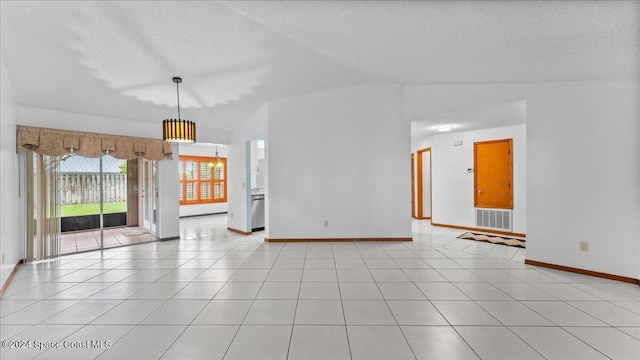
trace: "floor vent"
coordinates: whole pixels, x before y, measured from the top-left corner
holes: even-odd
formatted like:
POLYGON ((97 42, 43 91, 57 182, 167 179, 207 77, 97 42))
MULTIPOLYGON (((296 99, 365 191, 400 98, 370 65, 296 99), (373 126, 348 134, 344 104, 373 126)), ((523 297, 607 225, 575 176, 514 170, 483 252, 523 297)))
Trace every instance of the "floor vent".
POLYGON ((497 230, 508 231, 512 231, 512 210, 496 209, 486 209, 476 208, 476 227, 497 230))

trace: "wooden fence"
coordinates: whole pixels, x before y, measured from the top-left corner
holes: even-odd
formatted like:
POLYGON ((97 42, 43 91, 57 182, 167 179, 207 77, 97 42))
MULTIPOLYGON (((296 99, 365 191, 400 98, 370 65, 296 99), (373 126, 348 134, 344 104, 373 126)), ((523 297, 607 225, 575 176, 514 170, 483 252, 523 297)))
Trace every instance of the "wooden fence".
MULTIPOLYGON (((61 176, 61 205, 75 204, 100 203, 100 174, 86 173, 63 173, 61 176)), ((127 200, 127 187, 126 174, 108 173, 102 175, 102 179, 104 188, 104 202, 121 202, 127 200)))

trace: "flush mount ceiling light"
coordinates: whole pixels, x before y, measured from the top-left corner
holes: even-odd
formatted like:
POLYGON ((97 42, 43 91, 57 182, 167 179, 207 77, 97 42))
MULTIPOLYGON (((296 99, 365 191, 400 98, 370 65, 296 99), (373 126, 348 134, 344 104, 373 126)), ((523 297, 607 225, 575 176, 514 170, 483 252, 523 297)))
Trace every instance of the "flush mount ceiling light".
POLYGON ((451 131, 453 127, 451 126, 453 125, 440 125, 442 126, 438 126, 437 131, 442 132, 444 132, 451 131))
POLYGON ((173 82, 176 83, 177 95, 178 115, 178 119, 167 119, 163 120, 163 141, 171 143, 194 143, 196 140, 196 131, 195 122, 181 119, 180 116, 179 85, 183 80, 179 77, 173 77, 173 82))

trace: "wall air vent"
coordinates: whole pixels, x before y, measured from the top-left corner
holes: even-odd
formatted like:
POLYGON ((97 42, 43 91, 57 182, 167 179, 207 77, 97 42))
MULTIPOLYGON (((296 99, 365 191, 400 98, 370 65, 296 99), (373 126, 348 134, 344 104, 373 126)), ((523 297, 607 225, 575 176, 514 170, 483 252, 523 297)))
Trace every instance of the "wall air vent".
POLYGON ((512 231, 512 210, 502 209, 496 209, 476 208, 476 227, 503 231, 512 231))

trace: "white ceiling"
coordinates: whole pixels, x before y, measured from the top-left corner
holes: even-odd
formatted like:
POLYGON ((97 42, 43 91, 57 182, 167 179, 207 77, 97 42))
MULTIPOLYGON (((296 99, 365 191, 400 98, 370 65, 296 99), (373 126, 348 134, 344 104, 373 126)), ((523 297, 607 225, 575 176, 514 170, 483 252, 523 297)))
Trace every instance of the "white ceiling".
POLYGON ((333 88, 373 82, 409 84, 639 79, 640 39, 640 3, 603 1, 532 2, 524 1, 428 2, 370 1, 81 1, 1 1, 1 50, 20 105, 152 122, 177 116, 174 77, 179 75, 185 80, 180 86, 182 117, 196 121, 199 127, 228 131, 266 101, 333 88))
POLYGON ((465 110, 453 113, 440 115, 417 121, 411 122, 411 139, 415 142, 433 135, 442 134, 437 129, 442 126, 449 125, 453 128, 448 132, 460 132, 525 124, 526 122, 526 100, 517 101, 497 104, 479 108, 465 110))

